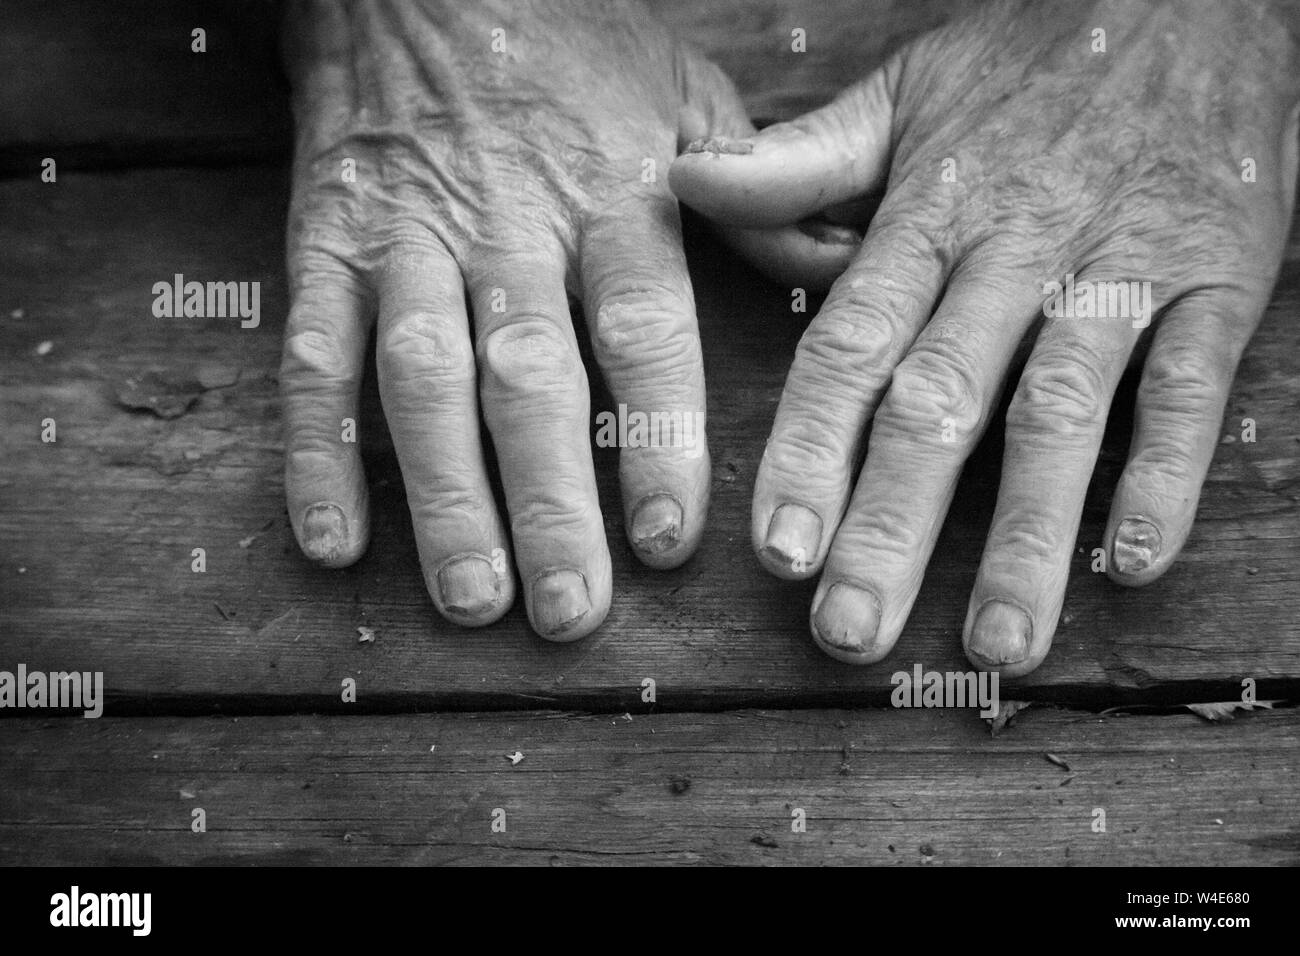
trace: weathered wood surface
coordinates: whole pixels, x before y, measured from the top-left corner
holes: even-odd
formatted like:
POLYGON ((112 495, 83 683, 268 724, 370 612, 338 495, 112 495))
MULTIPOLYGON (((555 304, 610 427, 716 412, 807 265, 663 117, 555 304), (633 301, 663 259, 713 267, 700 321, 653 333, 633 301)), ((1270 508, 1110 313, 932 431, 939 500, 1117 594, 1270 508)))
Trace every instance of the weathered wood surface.
POLYGON ((0 6, 0 76, 6 78, 0 96, 0 173, 35 174, 43 157, 54 156, 62 169, 186 162, 207 164, 285 156, 290 145, 287 85, 280 76, 275 44, 278 4, 265 0, 230 0, 194 5, 158 0, 99 3, 92 0, 8 0, 0 6), (191 52, 191 30, 205 28, 208 53, 191 52))
MULTIPOLYGON (((662 713, 669 710, 884 705, 894 669, 965 669, 958 636, 991 509, 1000 449, 995 438, 971 465, 903 643, 884 665, 858 670, 826 660, 806 638, 808 587, 779 584, 762 573, 748 551, 748 505, 755 469, 803 317, 789 314, 789 295, 742 268, 696 227, 688 230, 709 373, 715 499, 704 549, 685 569, 665 574, 640 569, 623 544, 614 454, 599 451, 598 473, 616 571, 614 609, 601 633, 563 648, 533 638, 519 610, 488 631, 467 632, 442 623, 423 592, 397 467, 371 381, 361 430, 374 500, 375 539, 368 557, 347 572, 319 572, 298 557, 283 511, 276 371, 285 302, 281 264, 286 174, 275 166, 76 175, 71 169, 284 159, 289 120, 272 53, 276 5, 268 0, 216 0, 197 23, 188 7, 157 0, 7 0, 0 8, 0 175, 0 253, 0 669, 104 670, 111 699, 99 721, 8 711, 0 722, 0 863, 955 863, 1300 864, 1300 718, 1289 708, 1214 726, 1186 713, 1121 717, 1034 706, 994 740, 972 712, 821 710, 662 713), (180 271, 189 278, 262 282, 263 327, 242 331, 235 320, 154 320, 151 287, 180 271), (115 402, 119 383, 150 368, 191 379, 201 365, 214 382, 183 416, 165 421, 115 402), (409 710, 508 707, 503 713, 421 715, 409 710), (208 28, 209 54, 188 53, 189 29, 208 28), (59 158, 58 184, 37 181, 41 157, 59 158), (342 678, 358 680, 358 704, 339 701, 342 678), (40 443, 41 419, 57 419, 58 443, 40 443), (193 547, 207 549, 208 573, 190 572, 193 547), (657 705, 640 701, 642 678, 657 680, 657 705), (207 811, 208 833, 190 832, 193 808, 207 811), (807 833, 790 832, 794 807, 807 811, 807 833), (507 832, 489 829, 495 807, 507 810, 507 832), (244 717, 127 716, 218 711, 244 717), (375 644, 357 644, 357 625, 376 628, 375 644), (1093 833, 1094 809, 1106 810, 1107 833, 1093 833), (250 716, 334 710, 351 716, 250 716), (523 707, 605 711, 600 717, 523 707)), ((1261 698, 1300 694, 1300 248, 1294 236, 1273 304, 1240 372, 1223 431, 1254 417, 1259 442, 1220 445, 1188 551, 1167 579, 1139 592, 1121 590, 1087 569, 1126 446, 1131 385, 1122 394, 1084 519, 1064 621, 1048 663, 1002 696, 1087 704, 1236 698, 1241 677, 1256 677, 1261 698)), ((783 118, 821 103, 905 40, 969 1, 654 0, 661 15, 728 70, 757 119, 783 118), (790 51, 792 28, 807 30, 808 53, 790 51)))
MULTIPOLYGON (((276 373, 285 307, 281 257, 286 175, 277 168, 148 171, 0 181, 0 448, 0 666, 104 671, 115 708, 274 710, 341 708, 340 681, 357 679, 360 707, 552 707, 609 710, 634 706, 643 677, 655 678, 662 708, 883 703, 898 668, 966 669, 958 638, 991 509, 1001 449, 991 441, 970 467, 904 639, 888 661, 864 670, 834 663, 813 647, 805 630, 811 586, 779 584, 761 571, 748 548, 751 482, 804 317, 789 313, 789 294, 742 268, 697 230, 689 231, 709 379, 715 498, 703 550, 683 569, 663 574, 640 568, 623 542, 614 453, 598 451, 600 485, 615 568, 614 606, 601 632, 572 646, 552 646, 531 635, 519 608, 490 630, 466 631, 441 622, 422 588, 398 469, 371 383, 361 431, 374 501, 375 537, 367 558, 345 572, 315 570, 298 555, 284 515, 276 373), (236 320, 154 319, 151 286, 175 274, 200 279, 261 281, 263 325, 245 331, 236 320), (202 362, 234 367, 238 383, 205 391, 187 414, 168 421, 115 403, 116 384, 153 366, 182 375, 202 362), (191 572, 191 550, 207 551, 207 573, 191 572), (57 420, 57 443, 40 441, 44 418, 57 420), (358 625, 376 628, 374 644, 358 644, 358 625)), ((1300 678, 1300 398, 1295 361, 1300 343, 1300 250, 1293 239, 1274 302, 1235 384, 1224 433, 1246 416, 1257 420, 1258 442, 1220 445, 1187 551, 1167 578, 1141 591, 1120 589, 1087 568, 1128 443, 1125 390, 1089 499, 1062 625, 1049 660, 1016 693, 1073 702, 1234 697, 1243 676, 1261 681, 1261 696, 1292 696, 1300 678)))
POLYGON ((743 863, 1252 865, 1300 863, 1299 718, 1295 710, 1261 712, 1216 726, 1191 715, 1098 718, 1069 710, 1029 709, 995 739, 971 711, 757 711, 720 714, 591 716, 547 712, 366 717, 266 717, 0 721, 0 751, 5 753, 5 786, 0 789, 0 862, 38 864, 387 864, 743 863), (207 833, 190 830, 195 808, 205 811, 207 833), (805 811, 806 833, 792 833, 793 810, 805 811), (491 832, 492 813, 505 810, 505 833, 491 832), (1105 813, 1105 833, 1093 832, 1098 808, 1105 813))
MULTIPOLYGON (((65 169, 285 159, 290 147, 288 98, 276 51, 279 5, 271 0, 213 0, 198 8, 165 0, 7 0, 0 8, 0 74, 7 81, 0 95, 0 174, 33 175, 45 156, 54 156, 65 169), (191 30, 206 29, 207 52, 191 52, 191 30)), ((652 0, 651 5, 663 20, 715 60, 733 77, 754 117, 760 121, 787 118, 820 105, 911 37, 980 0, 679 0, 652 0), (806 51, 793 51, 791 31, 805 30, 806 51)))

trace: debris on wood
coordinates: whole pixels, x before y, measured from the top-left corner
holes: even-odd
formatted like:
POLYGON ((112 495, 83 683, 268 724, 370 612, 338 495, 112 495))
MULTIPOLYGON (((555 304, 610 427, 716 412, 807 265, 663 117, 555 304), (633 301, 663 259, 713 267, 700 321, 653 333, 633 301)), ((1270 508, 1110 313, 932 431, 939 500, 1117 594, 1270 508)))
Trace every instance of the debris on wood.
POLYGON ((163 419, 173 419, 184 415, 202 394, 205 389, 192 377, 182 374, 170 372, 148 371, 125 378, 117 383, 114 391, 116 400, 123 407, 134 410, 146 410, 163 419))
POLYGON ((48 355, 52 350, 54 346, 53 342, 49 340, 43 340, 35 347, 35 354, 42 357, 48 355))
POLYGON ((359 634, 358 643, 365 644, 374 642, 376 635, 375 629, 364 626, 357 626, 356 630, 359 634))
POLYGON ((524 759, 524 755, 518 750, 511 754, 505 757, 510 761, 512 765, 516 765, 524 759))
POLYGON ((153 368, 135 373, 115 383, 113 390, 117 403, 131 410, 147 410, 161 418, 171 419, 183 416, 206 391, 230 386, 238 382, 240 375, 239 367, 218 363, 203 363, 174 369, 153 368))
POLYGON ((179 792, 180 798, 186 800, 191 800, 195 798, 195 793, 191 790, 182 788, 179 792))
POLYGON ((1044 752, 1043 757, 1049 762, 1061 768, 1068 773, 1070 771, 1070 767, 1066 761, 1054 753, 1044 752))
POLYGON ((235 616, 225 610, 220 603, 214 601, 213 605, 224 620, 229 621, 235 616))
POLYGON ((25 310, 21 308, 16 308, 10 312, 10 317, 17 320, 24 318, 25 314, 25 310))
POLYGON ((219 363, 206 362, 199 364, 196 375, 196 380, 206 390, 228 387, 235 384, 239 381, 241 370, 237 367, 219 363))
POLYGON ((1235 711, 1250 711, 1257 708, 1272 709, 1278 701, 1274 700, 1240 701, 1234 701, 1188 704, 1184 705, 1187 709, 1208 721, 1219 722, 1235 719, 1235 711))
POLYGON ((256 531, 252 534, 239 540, 239 547, 242 549, 248 549, 256 539, 260 537, 272 528, 274 524, 274 519, 271 519, 266 522, 256 531))
POLYGON ((1015 715, 1031 706, 1031 702, 1026 702, 1010 700, 1005 700, 1000 702, 999 713, 993 718, 985 718, 990 726, 990 735, 995 738, 1001 730, 1012 722, 1015 715))

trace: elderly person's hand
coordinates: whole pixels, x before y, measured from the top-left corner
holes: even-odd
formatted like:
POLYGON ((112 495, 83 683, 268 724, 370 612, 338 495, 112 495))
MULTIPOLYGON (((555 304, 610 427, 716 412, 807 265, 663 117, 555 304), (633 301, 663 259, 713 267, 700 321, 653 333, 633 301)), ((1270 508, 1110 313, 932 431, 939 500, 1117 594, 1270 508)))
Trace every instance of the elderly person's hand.
MULTIPOLYGON (((344 422, 356 419, 368 337, 377 320, 377 361, 382 402, 400 462, 428 590, 445 618, 469 626, 496 620, 513 602, 517 566, 532 626, 552 640, 573 640, 597 628, 610 606, 611 568, 592 466, 588 385, 569 311, 570 294, 584 304, 594 352, 617 404, 683 426, 620 452, 627 535, 640 560, 654 567, 674 567, 694 552, 704 527, 711 477, 702 429, 705 389, 691 287, 682 253, 677 205, 665 174, 680 145, 710 130, 752 133, 731 85, 716 68, 678 45, 642 8, 628 3, 522 3, 439 0, 295 3, 287 17, 285 51, 293 86, 297 135, 287 244, 292 297, 281 376, 286 418, 286 491, 292 524, 305 555, 330 568, 349 565, 368 543, 368 494, 357 445, 344 422), (510 535, 493 499, 479 413, 491 434, 510 518, 510 535)), ((848 263, 854 245, 826 244, 792 227, 779 233, 737 231, 734 238, 758 260, 810 268, 827 282, 848 263)))
POLYGON ((823 573, 810 610, 813 636, 830 655, 853 664, 879 661, 893 648, 909 614, 964 462, 989 423, 1023 337, 1037 331, 1005 421, 1005 456, 995 515, 970 603, 962 640, 972 662, 1016 677, 1045 659, 1057 623, 1086 492, 1117 383, 1147 324, 1155 326, 1141 379, 1130 459, 1117 489, 1103 543, 1115 582, 1142 586, 1167 570, 1188 536, 1236 365, 1269 299, 1289 225, 1297 173, 1298 64, 1294 6, 1244 0, 1169 0, 1165 2, 996 2, 917 40, 829 106, 739 143, 716 142, 679 158, 670 175, 677 196, 715 220, 753 227, 783 225, 887 187, 864 242, 799 344, 757 479, 753 504, 753 544, 771 572, 789 579, 823 573))

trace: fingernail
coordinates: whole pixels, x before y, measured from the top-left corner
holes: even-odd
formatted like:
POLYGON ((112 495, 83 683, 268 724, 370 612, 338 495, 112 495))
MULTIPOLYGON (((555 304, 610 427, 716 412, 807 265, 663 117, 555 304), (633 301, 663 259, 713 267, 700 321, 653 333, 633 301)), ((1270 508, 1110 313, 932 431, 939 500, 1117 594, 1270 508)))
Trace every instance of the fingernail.
POLYGON ((1113 564, 1118 573, 1131 574, 1145 570, 1153 565, 1160 553, 1162 540, 1159 530, 1150 522, 1140 518, 1126 517, 1120 523, 1116 531, 1113 547, 1113 564))
POLYGON ((709 137, 691 141, 684 150, 684 154, 695 153, 706 153, 714 155, 728 154, 745 155, 753 152, 754 144, 747 140, 736 140, 723 137, 709 137))
POLYGON ((578 570, 560 569, 543 573, 533 582, 532 589, 534 622, 539 632, 545 635, 556 635, 568 630, 584 618, 592 610, 585 577, 578 570))
POLYGON ((836 582, 828 590, 813 615, 813 625, 819 638, 826 644, 852 652, 867 651, 875 642, 880 620, 880 603, 878 597, 870 591, 844 582, 836 582))
POLYGON ((633 546, 644 553, 657 554, 670 550, 680 542, 683 519, 683 508, 676 498, 666 493, 659 493, 644 497, 635 507, 631 521, 630 535, 633 546))
POLYGON ((345 549, 347 542, 346 520, 341 509, 333 503, 324 502, 312 505, 306 509, 302 521, 302 533, 303 549, 307 556, 315 561, 321 562, 330 560, 338 556, 345 549))
POLYGON ((1032 623, 1027 613, 1015 605, 999 600, 988 600, 978 610, 969 641, 968 652, 990 666, 1018 663, 1028 658, 1032 631, 1032 623))
POLYGON ((821 519, 817 513, 804 505, 791 503, 779 506, 772 516, 763 548, 764 552, 776 561, 798 572, 806 570, 808 565, 815 560, 819 552, 822 527, 821 519))
POLYGON ((470 555, 449 561, 437 572, 437 583, 444 607, 450 613, 472 617, 480 615, 493 608, 500 597, 500 580, 489 559, 479 555, 470 555))
POLYGON ((853 228, 829 222, 822 219, 811 218, 800 221, 797 225, 798 230, 819 243, 838 245, 859 245, 863 239, 863 235, 853 228))

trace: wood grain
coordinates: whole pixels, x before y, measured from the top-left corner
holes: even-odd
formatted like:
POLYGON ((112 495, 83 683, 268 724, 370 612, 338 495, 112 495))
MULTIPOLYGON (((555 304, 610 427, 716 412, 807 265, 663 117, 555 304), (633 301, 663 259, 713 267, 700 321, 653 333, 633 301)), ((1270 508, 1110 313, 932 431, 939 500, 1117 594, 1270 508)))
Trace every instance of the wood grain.
POLYGON ((35 864, 624 864, 628 863, 945 865, 968 864, 1300 864, 1300 796, 1296 784, 1300 721, 1295 711, 1259 712, 1222 726, 1189 715, 1098 718, 1072 711, 1029 709, 995 739, 971 711, 747 711, 713 715, 651 715, 638 708, 629 718, 545 712, 367 717, 266 717, 0 721, 6 784, 0 791, 0 861, 35 864), (191 832, 194 808, 205 810, 207 833, 191 832), (795 808, 805 811, 806 833, 792 833, 795 808), (491 832, 492 813, 505 810, 505 833, 491 832), (1105 812, 1105 833, 1093 831, 1097 808, 1105 812))
MULTIPOLYGON (((623 541, 614 454, 598 452, 597 469, 615 568, 614 606, 601 632, 573 646, 552 646, 532 636, 518 608, 489 630, 466 631, 441 622, 422 588, 400 477, 371 381, 361 430, 376 519, 373 545, 359 565, 334 573, 311 568, 296 552, 284 513, 276 374, 283 317, 282 239, 286 178, 280 169, 251 167, 220 171, 173 170, 65 176, 52 186, 28 180, 0 182, 0 320, 6 328, 0 355, 0 541, 0 666, 104 671, 115 707, 154 711, 341 709, 340 681, 353 676, 364 708, 545 707, 621 710, 636 703, 643 677, 656 679, 662 708, 883 704, 892 671, 911 668, 966 669, 958 639, 994 496, 1001 451, 994 437, 972 461, 900 647, 882 665, 859 669, 831 662, 812 646, 805 629, 811 586, 780 584, 761 572, 748 547, 749 504, 754 474, 803 317, 789 313, 789 293, 744 269, 697 228, 688 229, 707 363, 715 496, 700 555, 678 571, 657 574, 637 565, 623 541), (156 319, 151 314, 152 286, 178 273, 199 280, 261 281, 263 325, 245 331, 236 320, 156 319), (169 421, 121 407, 113 397, 119 382, 154 367, 183 378, 204 362, 234 367, 238 383, 204 392, 187 414, 169 421), (207 573, 191 572, 191 550, 206 548, 207 573), (57 420, 58 442, 41 443, 41 421, 57 420), (376 628, 374 644, 358 644, 358 625, 376 628)), ((1238 434, 1241 417, 1255 418, 1259 441, 1219 446, 1188 548, 1171 574, 1145 590, 1122 590, 1088 569, 1127 445, 1131 382, 1122 391, 1081 528, 1064 617, 1050 658, 1015 692, 1038 699, 1088 703, 1235 698, 1243 676, 1259 680, 1262 696, 1294 696, 1300 676, 1300 402, 1295 359, 1300 343, 1300 258, 1293 240, 1272 307, 1243 364, 1229 407, 1225 434, 1238 434)), ((592 412, 612 405, 598 388, 592 412)))

